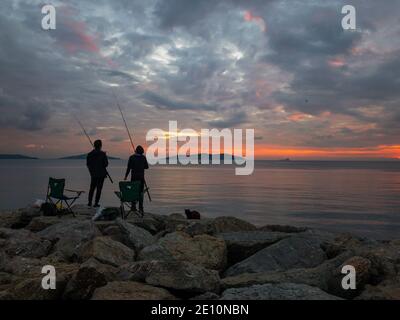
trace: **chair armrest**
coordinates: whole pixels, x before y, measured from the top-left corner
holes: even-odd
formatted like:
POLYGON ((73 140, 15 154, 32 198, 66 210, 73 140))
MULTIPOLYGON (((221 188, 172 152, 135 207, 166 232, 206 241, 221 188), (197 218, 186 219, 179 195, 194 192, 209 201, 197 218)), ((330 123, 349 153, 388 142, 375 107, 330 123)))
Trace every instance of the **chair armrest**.
POLYGON ((70 192, 79 193, 77 194, 85 193, 85 191, 81 191, 69 189, 63 189, 66 191, 70 192))

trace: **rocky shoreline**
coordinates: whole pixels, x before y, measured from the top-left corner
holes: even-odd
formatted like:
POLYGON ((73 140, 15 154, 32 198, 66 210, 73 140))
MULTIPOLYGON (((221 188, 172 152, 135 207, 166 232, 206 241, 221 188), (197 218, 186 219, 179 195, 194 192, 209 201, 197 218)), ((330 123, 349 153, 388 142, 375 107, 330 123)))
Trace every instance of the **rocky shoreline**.
POLYGON ((159 300, 191 299, 204 300, 266 299, 323 300, 356 299, 366 300, 377 299, 389 300, 400 299, 400 240, 378 241, 345 234, 336 234, 313 229, 271 225, 257 227, 245 221, 232 217, 220 217, 213 219, 188 220, 183 215, 175 213, 168 216, 146 213, 143 219, 131 215, 128 220, 91 222, 94 211, 83 206, 75 206, 76 216, 44 217, 36 208, 28 208, 7 212, 0 212, 0 300, 21 299, 45 300, 50 299, 100 299, 159 300), (53 265, 56 271, 56 290, 44 290, 41 285, 43 276, 41 272, 44 265, 53 265), (344 290, 341 285, 344 276, 341 272, 343 265, 353 265, 356 271, 356 290, 344 290))

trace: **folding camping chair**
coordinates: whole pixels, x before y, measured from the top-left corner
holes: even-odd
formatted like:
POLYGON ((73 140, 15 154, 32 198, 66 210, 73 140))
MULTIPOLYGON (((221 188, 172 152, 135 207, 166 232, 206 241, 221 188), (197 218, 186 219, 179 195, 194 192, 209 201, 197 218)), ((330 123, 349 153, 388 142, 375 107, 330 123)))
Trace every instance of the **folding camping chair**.
POLYGON ((143 192, 141 192, 141 181, 134 181, 130 182, 124 181, 119 182, 119 187, 120 191, 115 191, 115 193, 120 200, 120 205, 121 215, 122 219, 126 219, 131 212, 136 212, 135 207, 135 203, 140 200, 141 197, 143 197, 143 192), (125 206, 127 206, 129 210, 126 213, 125 206))
POLYGON ((72 214, 75 218, 75 215, 71 207, 84 191, 78 191, 69 189, 65 189, 65 179, 56 179, 50 177, 48 185, 47 192, 46 200, 50 203, 54 204, 57 208, 57 212, 60 213, 64 212, 72 214), (64 191, 68 192, 76 195, 72 196, 68 196, 64 194, 64 191), (63 202, 67 207, 64 211, 63 206, 63 202), (58 205, 61 205, 59 210, 58 205))

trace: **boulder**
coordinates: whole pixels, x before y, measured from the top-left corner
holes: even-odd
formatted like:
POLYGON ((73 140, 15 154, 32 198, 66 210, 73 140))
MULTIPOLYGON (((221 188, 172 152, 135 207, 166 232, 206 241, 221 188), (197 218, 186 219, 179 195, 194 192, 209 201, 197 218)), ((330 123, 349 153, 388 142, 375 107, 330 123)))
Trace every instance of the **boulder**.
POLYGON ((207 235, 200 235, 192 237, 184 232, 176 232, 165 235, 165 237, 160 239, 156 244, 144 249, 139 256, 139 260, 169 260, 172 258, 181 261, 188 261, 192 263, 209 269, 222 270, 226 264, 226 247, 225 242, 221 239, 207 235))
POLYGON ((42 288, 42 281, 44 276, 41 272, 43 265, 49 264, 48 261, 38 260, 41 263, 29 270, 29 273, 23 274, 19 274, 19 276, 15 278, 11 287, 7 290, 7 298, 15 300, 56 300, 61 299, 65 288, 68 282, 77 271, 77 265, 55 264, 54 266, 56 270, 56 289, 51 289, 47 290, 42 288))
POLYGON ((18 256, 34 258, 38 258, 46 256, 49 252, 52 246, 51 242, 27 230, 22 229, 18 230, 4 228, 0 228, 0 248, 9 256, 18 256))
POLYGON ((177 231, 182 231, 184 230, 186 226, 190 225, 192 222, 186 219, 176 219, 168 218, 165 222, 165 230, 167 233, 171 233, 177 231))
POLYGON ((92 296, 93 293, 96 288, 101 287, 107 284, 106 277, 100 272, 96 268, 83 266, 76 272, 68 282, 64 291, 63 295, 63 299, 79 300, 88 299, 92 296))
POLYGON ((327 242, 323 244, 323 248, 328 258, 332 258, 344 252, 349 250, 353 250, 360 247, 364 245, 364 243, 362 239, 348 234, 340 234, 335 237, 332 241, 327 242))
POLYGON ((117 276, 119 272, 119 268, 113 266, 108 264, 104 264, 94 258, 90 258, 80 265, 80 267, 85 267, 94 269, 98 272, 102 274, 108 282, 117 280, 117 276))
POLYGON ((206 269, 188 262, 174 261, 157 261, 143 261, 137 262, 127 267, 126 271, 129 273, 129 279, 135 281, 144 281, 149 284, 175 290, 192 293, 219 292, 220 282, 219 276, 217 271, 206 269))
MULTIPOLYGON (((353 255, 351 252, 346 252, 333 259, 325 261, 320 265, 313 268, 303 268, 291 269, 284 271, 272 271, 260 273, 246 273, 224 278, 221 281, 221 285, 222 289, 232 288, 247 287, 258 284, 275 283, 299 283, 317 287, 324 291, 331 293, 329 290, 330 286, 337 285, 332 279, 336 272, 337 268, 353 255)), ((341 278, 338 283, 339 285, 341 282, 341 278)))
POLYGON ((124 243, 124 236, 121 232, 120 228, 119 227, 115 225, 112 225, 102 230, 102 234, 109 237, 115 241, 119 242, 124 243))
POLYGON ((170 219, 178 219, 185 220, 186 218, 183 214, 177 213, 172 213, 167 217, 170 219))
POLYGON ((61 299, 64 290, 68 279, 60 275, 57 275, 56 280, 56 289, 47 290, 42 288, 41 281, 42 283, 42 277, 32 278, 24 278, 9 289, 7 291, 8 299, 17 300, 56 300, 61 299))
POLYGON ((117 225, 120 229, 122 233, 124 241, 124 244, 138 252, 143 249, 143 248, 152 244, 157 240, 146 230, 129 223, 121 219, 117 219, 116 222, 117 225))
POLYGON ((218 234, 218 237, 224 240, 227 246, 228 252, 228 264, 231 265, 243 260, 260 250, 285 238, 290 235, 280 232, 258 231, 240 231, 238 232, 230 232, 218 234))
POLYGON ((214 234, 230 232, 245 231, 253 231, 257 230, 256 226, 255 226, 248 222, 237 218, 235 217, 226 216, 222 216, 216 218, 211 222, 214 234))
POLYGON ((168 261, 175 260, 174 256, 168 251, 165 247, 158 243, 143 248, 137 257, 137 260, 153 260, 168 261))
POLYGON ((204 234, 212 235, 215 233, 213 227, 212 220, 208 219, 204 219, 200 220, 193 220, 195 221, 189 220, 188 222, 182 229, 182 231, 192 236, 204 234))
POLYGON ((158 221, 150 216, 146 215, 142 218, 132 215, 127 220, 129 223, 146 230, 152 234, 153 235, 154 235, 163 229, 163 224, 158 221))
POLYGON ((0 219, 0 228, 7 228, 16 229, 20 227, 21 227, 21 215, 15 212, 11 211, 6 211, 8 212, 1 212, 0 219))
POLYGON ((108 237, 103 236, 101 237, 97 237, 90 241, 82 245, 77 255, 79 260, 82 262, 92 257, 96 259, 100 262, 104 264, 108 264, 113 266, 118 267, 124 264, 134 262, 135 253, 133 250, 119 242, 117 242, 108 237))
POLYGON ((226 276, 232 276, 244 273, 255 273, 271 271, 282 271, 295 268, 309 268, 314 267, 322 263, 326 258, 324 251, 321 248, 321 242, 313 238, 297 236, 291 236, 259 251, 255 254, 244 260, 230 267, 225 273, 226 276))
POLYGON ((33 218, 30 222, 26 227, 26 229, 31 231, 34 232, 38 232, 43 230, 55 224, 59 223, 64 222, 64 219, 54 216, 41 216, 33 218))
POLYGON ((385 280, 396 277, 400 268, 400 245, 394 241, 388 242, 382 242, 373 244, 369 243, 354 248, 355 255, 368 259, 371 263, 371 277, 370 282, 375 285, 385 280))
POLYGON ((21 278, 33 278, 43 276, 42 271, 43 266, 48 265, 52 265, 59 271, 64 274, 71 274, 75 272, 78 268, 78 264, 69 264, 55 260, 50 257, 46 257, 41 259, 31 258, 27 258, 19 256, 13 257, 8 257, 4 259, 0 260, 0 271, 6 272, 21 278))
POLYGON ((54 255, 59 257, 68 261, 73 261, 76 257, 77 250, 86 242, 101 234, 92 221, 74 219, 65 221, 65 222, 53 225, 37 233, 39 235, 54 242, 55 244, 53 250, 54 255))
POLYGON ((0 287, 6 285, 10 284, 14 279, 14 276, 12 274, 4 272, 0 272, 0 287))
POLYGON ((366 285, 365 290, 355 299, 360 300, 400 300, 400 276, 390 279, 384 281, 377 285, 366 285))
POLYGON ((40 216, 40 209, 32 207, 28 207, 20 209, 13 211, 1 212, 0 217, 0 227, 5 228, 18 229, 25 228, 30 222, 34 217, 40 216))
POLYGON ((282 283, 280 284, 274 284, 254 285, 250 287, 229 289, 224 291, 220 300, 339 300, 341 299, 325 292, 318 288, 302 284, 286 283, 282 283))
POLYGON ((355 256, 348 259, 341 265, 337 268, 335 270, 328 281, 328 288, 329 292, 337 296, 348 299, 351 299, 357 296, 362 292, 364 288, 369 282, 371 278, 372 266, 371 261, 365 258, 357 256, 355 256), (343 289, 342 284, 343 277, 347 274, 342 274, 342 268, 347 265, 354 267, 356 272, 356 289, 349 289, 347 290, 343 289))
POLYGON ((126 282, 117 282, 109 282, 106 286, 96 289, 93 295, 92 300, 175 300, 176 298, 169 292, 166 289, 154 287, 146 284, 132 281, 126 282))
POLYGON ((221 297, 215 293, 211 292, 207 292, 190 298, 190 300, 217 300, 221 297))

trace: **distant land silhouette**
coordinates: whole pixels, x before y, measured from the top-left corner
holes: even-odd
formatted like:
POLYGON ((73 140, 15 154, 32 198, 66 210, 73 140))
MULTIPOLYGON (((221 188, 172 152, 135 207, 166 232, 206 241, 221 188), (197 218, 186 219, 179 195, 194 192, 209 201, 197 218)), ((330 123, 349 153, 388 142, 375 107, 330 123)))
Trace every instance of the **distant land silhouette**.
MULTIPOLYGON (((59 158, 57 159, 61 160, 86 160, 87 154, 81 154, 79 155, 68 156, 59 158)), ((108 159, 113 160, 121 160, 121 158, 116 157, 108 156, 108 159)))
POLYGON ((18 154, 0 154, 0 159, 15 159, 15 160, 19 159, 26 160, 33 159, 37 159, 39 158, 18 154))

